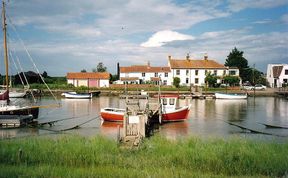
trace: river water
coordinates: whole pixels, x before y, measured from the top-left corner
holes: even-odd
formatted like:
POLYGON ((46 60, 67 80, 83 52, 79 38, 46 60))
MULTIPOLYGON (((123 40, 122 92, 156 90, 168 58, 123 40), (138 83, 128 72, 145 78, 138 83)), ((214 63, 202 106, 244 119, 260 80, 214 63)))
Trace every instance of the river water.
MULTIPOLYGON (((193 136, 198 136, 206 138, 215 137, 225 138, 233 136, 237 136, 259 140, 270 140, 280 142, 288 142, 288 129, 275 129, 267 128, 261 123, 266 123, 278 125, 288 126, 288 99, 272 97, 251 97, 247 100, 221 100, 209 99, 205 100, 197 99, 179 99, 178 105, 182 106, 190 104, 192 105, 187 121, 164 124, 160 126, 159 133, 160 134, 170 139, 175 139, 193 136), (275 135, 258 134, 254 134, 243 130, 238 127, 228 124, 227 121, 232 122, 245 127, 275 135)), ((59 108, 40 109, 39 122, 53 121, 63 119, 63 121, 55 122, 53 126, 47 125, 41 128, 32 128, 0 129, 0 138, 6 138, 25 137, 45 135, 78 134, 89 137, 99 135, 115 139, 117 138, 117 128, 120 123, 114 123, 104 122, 98 117, 100 113, 100 109, 106 107, 116 107, 125 108, 125 100, 117 97, 112 97, 100 96, 91 100, 71 99, 60 99, 61 107, 59 108), (59 133, 54 131, 72 128, 77 125, 81 125, 79 129, 74 129, 59 133), (84 122, 92 120, 86 123, 84 122)), ((38 101, 41 105, 52 104, 56 102, 51 98, 43 98, 38 101)), ((140 100, 141 105, 145 105, 145 100, 140 100)))

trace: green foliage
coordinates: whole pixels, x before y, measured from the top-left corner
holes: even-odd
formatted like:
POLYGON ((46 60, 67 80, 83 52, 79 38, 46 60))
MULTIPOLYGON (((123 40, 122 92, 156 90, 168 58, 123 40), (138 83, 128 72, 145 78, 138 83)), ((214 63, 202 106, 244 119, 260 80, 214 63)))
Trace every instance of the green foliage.
POLYGON ((234 86, 239 84, 240 81, 239 77, 235 76, 224 76, 223 81, 224 79, 224 83, 231 85, 229 86, 234 86))
POLYGON ((205 81, 206 82, 208 82, 208 86, 211 87, 215 85, 217 81, 217 76, 213 75, 209 72, 206 74, 205 81))
POLYGON ((241 177, 286 177, 288 164, 287 158, 288 152, 288 143, 283 143, 279 144, 269 142, 251 141, 234 137, 230 139, 202 139, 194 137, 185 139, 172 141, 156 135, 149 139, 146 139, 139 149, 135 150, 122 149, 118 147, 115 141, 98 136, 93 138, 85 138, 75 135, 70 136, 54 137, 35 137, 7 140, 0 140, 0 165, 1 177, 38 177, 146 177, 228 177, 232 176, 241 177), (19 149, 23 150, 21 156, 19 156, 19 149))
POLYGON ((86 69, 82 69, 81 71, 82 73, 86 73, 87 72, 86 69))
POLYGON ((114 83, 112 82, 118 80, 118 78, 119 78, 117 74, 114 75, 110 74, 110 80, 109 78, 110 83, 114 83))
POLYGON ((244 82, 245 81, 248 80, 249 76, 248 74, 247 76, 247 69, 249 68, 247 58, 246 60, 243 56, 244 52, 242 51, 237 51, 239 50, 235 47, 229 54, 227 57, 225 64, 225 66, 233 67, 237 67, 239 69, 240 75, 240 76, 244 82))
POLYGON ((179 88, 180 84, 180 78, 178 77, 174 77, 173 80, 173 85, 177 88, 179 88))
POLYGON ((107 66, 106 68, 102 62, 99 62, 97 66, 97 72, 106 72, 107 70, 107 66))

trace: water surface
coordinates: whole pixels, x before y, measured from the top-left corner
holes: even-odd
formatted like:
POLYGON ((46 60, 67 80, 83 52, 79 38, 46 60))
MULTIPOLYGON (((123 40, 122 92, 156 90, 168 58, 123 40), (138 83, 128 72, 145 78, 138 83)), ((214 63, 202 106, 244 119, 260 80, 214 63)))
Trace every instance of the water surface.
MULTIPOLYGON (((252 97, 247 100, 220 100, 180 99, 178 105, 181 106, 192 104, 191 110, 187 121, 164 124, 159 128, 159 133, 164 136, 173 139, 181 138, 191 136, 198 136, 206 138, 215 137, 225 138, 232 136, 237 136, 254 139, 265 140, 274 140, 282 142, 288 141, 288 137, 273 136, 262 134, 252 134, 237 127, 228 124, 225 121, 231 122, 256 130, 277 135, 288 135, 288 129, 267 129, 262 123, 268 123, 288 126, 288 100, 282 98, 268 97, 252 97)), ((125 100, 117 97, 106 97, 102 96, 91 99, 60 99, 61 104, 61 108, 40 109, 39 122, 43 122, 63 119, 67 119, 57 122, 52 126, 47 125, 41 129, 34 128, 0 129, 0 138, 25 137, 43 135, 59 135, 58 130, 68 129, 77 125, 81 125, 81 128, 65 131, 64 134, 80 134, 88 137, 98 135, 102 135, 116 139, 117 135, 117 129, 118 125, 123 126, 119 123, 115 123, 103 122, 99 116, 100 109, 106 107, 116 107, 125 108, 125 100), (82 124, 89 120, 93 120, 85 124, 82 124)), ((39 102, 44 105, 54 103, 53 98, 42 98, 39 102)), ((145 105, 145 100, 139 100, 142 107, 145 105)))

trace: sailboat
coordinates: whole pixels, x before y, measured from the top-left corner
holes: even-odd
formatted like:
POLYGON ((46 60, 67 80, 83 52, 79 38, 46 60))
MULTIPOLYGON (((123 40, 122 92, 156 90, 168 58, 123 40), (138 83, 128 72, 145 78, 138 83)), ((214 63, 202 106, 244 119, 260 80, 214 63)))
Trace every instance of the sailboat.
POLYGON ((3 36, 3 45, 4 53, 5 73, 5 84, 6 86, 4 90, 0 92, 0 118, 1 120, 6 119, 16 119, 28 116, 31 116, 32 119, 37 119, 39 114, 39 106, 30 106, 26 105, 26 106, 15 105, 11 104, 9 94, 9 70, 8 72, 9 67, 8 58, 7 37, 7 31, 6 33, 7 27, 6 20, 5 7, 5 3, 3 0, 2 4, 2 8, 3 8, 2 12, 3 36))

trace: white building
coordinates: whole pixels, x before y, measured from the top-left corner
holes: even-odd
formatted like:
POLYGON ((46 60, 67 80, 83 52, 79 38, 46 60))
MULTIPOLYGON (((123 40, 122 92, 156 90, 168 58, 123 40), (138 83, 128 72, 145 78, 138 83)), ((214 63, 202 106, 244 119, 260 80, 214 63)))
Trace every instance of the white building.
POLYGON ((216 61, 210 59, 209 60, 207 55, 204 56, 204 59, 198 60, 191 60, 188 54, 185 59, 174 59, 173 60, 171 56, 168 56, 168 65, 171 69, 171 79, 173 82, 173 78, 176 77, 180 78, 180 85, 184 85, 188 86, 193 85, 201 86, 205 85, 205 81, 206 75, 209 72, 214 75, 219 77, 217 83, 221 83, 222 79, 221 78, 227 75, 236 76, 240 77, 239 76, 239 69, 234 67, 230 68, 227 67, 222 64, 217 63, 216 61))
POLYGON ((275 88, 280 87, 282 87, 283 84, 287 84, 288 82, 288 64, 268 64, 267 69, 267 81, 269 82, 270 86, 275 88))
POLYGON ((67 83, 70 84, 74 85, 76 87, 84 86, 87 87, 109 87, 109 84, 110 74, 106 72, 80 72, 76 73, 67 73, 66 79, 67 77, 67 83))
POLYGON ((158 84, 161 77, 162 85, 172 85, 171 80, 171 71, 169 67, 151 67, 149 61, 147 65, 135 65, 127 67, 120 67, 120 79, 122 82, 139 84, 152 83, 158 84))

